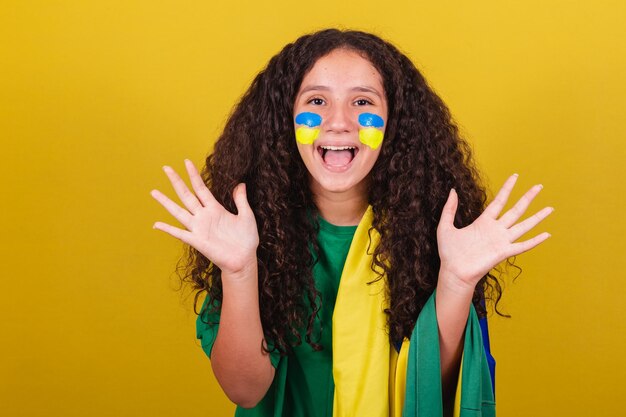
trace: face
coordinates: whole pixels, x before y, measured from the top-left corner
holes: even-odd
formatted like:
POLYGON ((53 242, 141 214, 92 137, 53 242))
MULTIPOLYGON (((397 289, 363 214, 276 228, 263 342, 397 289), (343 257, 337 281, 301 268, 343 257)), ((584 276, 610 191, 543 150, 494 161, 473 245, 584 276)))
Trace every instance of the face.
POLYGON ((294 106, 294 122, 298 150, 310 175, 312 192, 316 193, 323 192, 367 192, 367 177, 379 155, 386 125, 388 113, 382 78, 371 62, 352 51, 338 49, 319 59, 303 79, 294 106))

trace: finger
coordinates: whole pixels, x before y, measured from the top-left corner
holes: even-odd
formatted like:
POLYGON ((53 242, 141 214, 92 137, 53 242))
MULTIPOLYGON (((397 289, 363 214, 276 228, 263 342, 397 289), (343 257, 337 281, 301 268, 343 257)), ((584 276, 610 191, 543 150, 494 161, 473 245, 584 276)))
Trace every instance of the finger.
POLYGON ((550 233, 544 232, 528 240, 520 242, 514 243, 511 245, 511 249, 507 257, 515 256, 530 250, 532 249, 546 240, 552 235, 550 233))
POLYGON ((208 206, 212 204, 216 203, 216 200, 210 191, 205 184, 200 175, 194 164, 189 160, 185 158, 185 165, 194 191, 203 206, 208 206))
POLYGON ((493 218, 497 219, 507 202, 511 192, 513 189, 518 177, 518 174, 513 174, 507 179, 492 202, 488 205, 484 212, 484 213, 493 218))
POLYGON ((160 230, 167 233, 176 238, 184 242, 184 243, 191 244, 192 234, 188 231, 178 228, 162 222, 155 222, 153 226, 154 229, 160 230))
POLYGON ((503 215, 499 220, 507 229, 514 225, 525 212, 533 200, 538 194, 542 190, 543 186, 541 185, 535 185, 522 196, 514 206, 503 215))
POLYGON ((240 183, 234 190, 233 194, 233 198, 237 209, 238 215, 245 214, 243 215, 251 214, 252 210, 249 205, 247 198, 246 186, 244 183, 240 183))
POLYGON ((454 221, 458 205, 458 196, 455 190, 451 189, 449 196, 442 210, 441 219, 440 217, 439 227, 450 228, 454 228, 454 221))
POLYGON ((181 178, 172 168, 168 166, 164 166, 163 169, 170 180, 175 191, 178 196, 188 210, 193 214, 203 207, 200 202, 193 193, 189 190, 187 186, 181 178))
POLYGON ((542 221, 554 211, 554 208, 550 207, 545 207, 545 208, 536 213, 532 216, 517 224, 510 228, 512 242, 518 239, 532 229, 538 224, 542 221))
POLYGON ((189 229, 190 222, 192 217, 190 213, 182 208, 181 207, 158 190, 152 190, 151 193, 152 197, 156 199, 172 216, 182 224, 189 229))

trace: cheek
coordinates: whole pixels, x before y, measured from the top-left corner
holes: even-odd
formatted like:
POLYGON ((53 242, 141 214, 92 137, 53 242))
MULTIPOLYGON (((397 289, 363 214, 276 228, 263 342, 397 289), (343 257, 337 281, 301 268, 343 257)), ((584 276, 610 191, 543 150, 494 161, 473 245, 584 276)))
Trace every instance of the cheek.
POLYGON ((380 155, 380 147, 375 150, 368 147, 364 147, 359 153, 362 154, 361 161, 361 170, 364 175, 370 175, 374 166, 380 155))
POLYGON ((378 149, 382 142, 384 137, 383 129, 385 124, 383 118, 375 114, 369 113, 363 113, 359 115, 359 125, 360 123, 359 138, 360 142, 374 150, 378 149))
POLYGON ((320 129, 319 128, 322 122, 321 116, 315 113, 309 112, 301 112, 295 118, 295 123, 296 127, 295 132, 297 142, 306 145, 311 145, 315 141, 319 134, 320 129))

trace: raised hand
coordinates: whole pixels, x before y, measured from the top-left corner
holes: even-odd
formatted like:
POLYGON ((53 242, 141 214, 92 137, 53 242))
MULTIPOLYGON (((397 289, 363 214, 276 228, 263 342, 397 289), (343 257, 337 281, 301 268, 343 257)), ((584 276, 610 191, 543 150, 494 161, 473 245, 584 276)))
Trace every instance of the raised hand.
POLYGON ((531 230, 554 211, 553 207, 546 207, 523 221, 517 222, 543 187, 539 184, 533 187, 509 210, 501 216, 500 215, 517 180, 517 173, 509 177, 495 198, 472 224, 460 229, 456 228, 453 223, 458 205, 458 195, 452 189, 444 207, 437 231, 438 246, 441 263, 440 278, 455 281, 446 283, 449 287, 473 292, 475 286, 482 277, 501 262, 508 258, 530 250, 550 237, 550 233, 544 232, 528 240, 517 242, 523 235, 531 230))
POLYGON ((217 201, 204 183, 192 161, 185 160, 185 164, 194 193, 192 193, 179 175, 169 165, 163 168, 185 208, 181 207, 158 190, 152 190, 151 195, 187 229, 183 229, 161 222, 156 222, 153 227, 165 232, 195 248, 223 271, 229 274, 236 274, 256 264, 256 252, 259 242, 258 231, 254 215, 247 201, 245 184, 239 184, 232 193, 238 213, 233 215, 217 201))

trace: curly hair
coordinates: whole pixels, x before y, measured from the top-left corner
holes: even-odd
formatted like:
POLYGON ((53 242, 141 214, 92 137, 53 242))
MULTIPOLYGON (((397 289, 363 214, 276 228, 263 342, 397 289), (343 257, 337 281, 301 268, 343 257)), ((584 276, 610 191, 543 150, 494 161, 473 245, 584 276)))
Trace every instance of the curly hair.
MULTIPOLYGON (((389 108, 387 128, 381 152, 370 174, 369 202, 373 209, 373 227, 381 234, 380 244, 374 249, 373 266, 385 272, 379 277, 386 280, 389 303, 387 311, 390 337, 393 342, 410 336, 422 306, 436 287, 440 263, 437 248, 436 231, 442 209, 451 188, 456 189, 460 199, 454 225, 461 228, 474 221, 484 209, 486 197, 467 142, 462 139, 446 105, 433 91, 411 61, 391 44, 370 33, 329 29, 304 36, 285 46, 256 77, 231 114, 202 172, 203 178, 218 201, 232 212, 237 212, 231 193, 238 183, 246 182, 249 202, 256 217, 260 241, 257 253, 260 313, 268 349, 287 354, 291 347, 302 343, 302 331, 306 328, 305 341, 315 349, 320 349, 313 336, 314 320, 321 302, 313 280, 312 269, 317 251, 317 211, 309 186, 308 174, 296 146, 293 119, 294 102, 302 80, 318 59, 339 48, 356 52, 371 62, 381 75, 389 108)), ((205 291, 210 302, 203 313, 203 320, 220 309, 222 290, 220 270, 196 250, 188 246, 183 279, 196 290, 195 305, 205 291)), ((474 293, 473 302, 480 315, 485 316, 485 297, 499 302, 503 290, 495 275, 489 274, 482 278, 474 293)))

